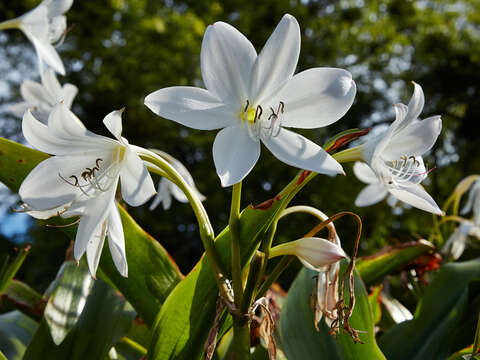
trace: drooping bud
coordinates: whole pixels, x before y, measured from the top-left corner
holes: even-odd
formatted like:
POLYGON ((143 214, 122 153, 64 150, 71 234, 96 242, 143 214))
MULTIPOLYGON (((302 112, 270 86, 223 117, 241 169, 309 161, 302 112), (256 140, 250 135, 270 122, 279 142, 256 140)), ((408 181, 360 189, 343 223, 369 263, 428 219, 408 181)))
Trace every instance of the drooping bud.
POLYGON ((307 237, 294 241, 285 243, 274 247, 270 250, 269 257, 271 258, 282 255, 296 255, 305 267, 317 271, 323 270, 327 266, 332 264, 347 256, 346 255, 341 247, 325 239, 313 237, 307 237))

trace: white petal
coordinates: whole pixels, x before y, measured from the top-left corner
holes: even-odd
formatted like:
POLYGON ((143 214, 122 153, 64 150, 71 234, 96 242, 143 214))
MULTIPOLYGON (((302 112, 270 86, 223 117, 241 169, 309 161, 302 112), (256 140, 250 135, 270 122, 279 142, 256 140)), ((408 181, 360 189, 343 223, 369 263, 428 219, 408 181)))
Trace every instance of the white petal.
POLYGON ((218 133, 214 141, 213 148, 213 158, 217 173, 220 178, 223 187, 231 186, 244 179, 251 170, 257 161, 260 155, 260 143, 251 139, 244 128, 240 125, 236 125, 225 128, 218 133))
POLYGON ((117 110, 113 111, 106 115, 103 121, 104 124, 107 128, 114 136, 117 140, 122 141, 122 116, 124 109, 120 109, 122 110, 117 110))
POLYGON ((156 194, 155 187, 150 175, 143 162, 134 151, 127 147, 125 154, 125 158, 123 161, 122 169, 120 171, 120 177, 122 196, 127 203, 132 206, 138 206, 144 203, 149 199, 156 194))
POLYGON ((65 75, 65 69, 62 61, 55 49, 47 40, 43 41, 39 39, 32 34, 25 32, 27 36, 34 46, 37 52, 40 59, 44 61, 50 66, 57 72, 62 75, 65 75))
MULTIPOLYGON (((46 125, 39 121, 31 114, 30 110, 28 110, 24 115, 22 123, 22 130, 25 137, 30 144, 37 149, 49 154, 62 155, 70 154, 76 152, 90 152, 95 151, 95 148, 85 146, 80 140, 73 142, 71 138, 67 140, 54 136, 50 130, 46 125)), ((59 120, 61 121, 61 116, 59 120)))
POLYGON ((67 107, 70 109, 74 99, 78 92, 78 88, 74 85, 68 83, 64 85, 62 89, 63 95, 61 100, 65 105, 67 107))
POLYGON ((60 177, 65 179, 74 183, 74 179, 68 178, 72 175, 77 174, 93 164, 95 164, 96 153, 92 156, 58 156, 52 157, 43 161, 33 169, 25 179, 20 187, 19 194, 24 202, 31 206, 36 210, 42 210, 51 209, 67 203, 71 201, 81 193, 79 188, 68 183, 60 177))
POLYGON ((461 232, 460 228, 457 228, 450 236, 445 244, 442 248, 441 253, 444 255, 451 255, 452 259, 456 260, 461 257, 466 247, 467 239, 467 235, 461 232))
POLYGON ((398 189, 392 188, 389 189, 390 193, 392 194, 400 200, 410 205, 419 209, 439 215, 443 215, 443 213, 431 196, 427 193, 421 185, 415 185, 417 186, 403 187, 398 189))
POLYGON ((126 258, 125 247, 125 240, 124 235, 123 228, 120 215, 118 208, 115 202, 111 202, 110 206, 108 222, 108 242, 111 255, 115 265, 120 274, 125 277, 128 277, 128 267, 126 258))
POLYGON ((359 207, 363 207, 372 205, 377 203, 384 199, 388 192, 385 186, 378 184, 371 184, 362 189, 362 190, 357 197, 355 201, 355 205, 359 207))
POLYGON ((168 210, 170 208, 172 201, 171 195, 169 191, 169 180, 162 178, 159 183, 157 193, 149 208, 149 210, 154 210, 161 202, 163 206, 163 210, 168 210))
POLYGON ((308 267, 314 270, 318 270, 320 268, 334 263, 341 259, 347 257, 341 247, 325 239, 311 237, 309 238, 303 238, 295 241, 289 242, 273 247, 270 251, 269 257, 274 257, 282 255, 295 255, 308 267))
POLYGON ((325 151, 321 147, 304 137, 288 130, 282 128, 277 136, 268 138, 262 140, 268 149, 280 160, 289 165, 302 169, 309 170, 328 175, 344 174, 342 166, 325 151))
POLYGON ((241 102, 246 101, 251 70, 256 58, 256 52, 253 46, 247 38, 236 29, 230 25, 223 22, 218 22, 208 27, 203 37, 201 52, 201 68, 203 80, 207 89, 221 99, 235 106, 240 106, 241 102))
POLYGON ((301 36, 300 35, 300 29, 297 20, 292 16, 286 13, 281 20, 274 31, 269 38, 261 52, 258 56, 253 67, 249 93, 250 101, 260 103, 266 98, 273 94, 288 80, 292 77, 297 65, 300 49, 301 36))
POLYGON ((54 102, 50 105, 56 105, 57 102, 62 101, 58 98, 60 98, 62 94, 62 88, 58 80, 55 75, 55 73, 52 69, 48 68, 43 74, 41 74, 42 79, 42 83, 44 87, 48 92, 49 93, 52 100, 49 102, 54 102))
POLYGON ((434 116, 423 120, 411 123, 408 127, 399 132, 396 132, 386 147, 385 146, 383 157, 388 160, 394 160, 398 159, 402 156, 420 156, 432 148, 436 141, 441 131, 442 123, 440 116, 434 116))
POLYGON ((179 123, 185 126, 201 130, 210 130, 222 128, 228 126, 236 121, 236 110, 222 103, 221 100, 208 91, 204 89, 192 87, 171 87, 158 90, 148 95, 145 99, 145 105, 156 114, 179 123))
POLYGON ((12 114, 18 117, 22 117, 30 106, 29 103, 25 102, 21 102, 9 106, 8 109, 12 114))
POLYGON ((68 11, 71 7, 73 3, 73 0, 49 0, 47 3, 48 11, 48 15, 50 18, 61 15, 68 11))
POLYGON ((44 87, 40 84, 36 82, 30 80, 26 80, 22 82, 20 89, 22 97, 32 106, 38 106, 41 104, 47 104, 52 105, 53 99, 50 94, 46 92, 44 87))
POLYGON ((400 126, 398 130, 400 130, 406 127, 413 122, 418 119, 423 109, 425 101, 424 96, 423 90, 421 86, 413 82, 414 88, 414 92, 409 102, 408 106, 408 110, 405 116, 405 119, 400 126))
POLYGON ((313 68, 297 74, 284 85, 279 92, 274 95, 274 104, 279 103, 281 100, 285 105, 285 110, 282 121, 282 126, 298 128, 316 128, 326 126, 340 119, 348 110, 351 106, 354 100, 356 92, 356 86, 350 73, 342 69, 332 68, 313 68))
POLYGON ((95 278, 95 275, 103 248, 104 241, 107 229, 107 219, 109 215, 110 206, 114 199, 115 191, 110 191, 91 198, 88 202, 86 212, 82 217, 77 232, 74 249, 74 256, 76 260, 79 260, 85 251, 87 252, 87 262, 91 273, 95 278))
MULTIPOLYGON (((167 183, 168 181, 169 191, 176 200, 180 202, 187 203, 188 199, 180 188, 173 183, 168 180, 165 179, 167 183)), ((197 189, 193 186, 192 186, 194 191, 201 201, 202 201, 206 198, 201 194, 199 193, 197 189)))
POLYGON ((367 184, 375 184, 379 183, 379 181, 373 170, 370 167, 370 166, 363 162, 358 161, 354 163, 353 170, 353 171, 356 177, 361 181, 367 184))
POLYGON ((27 214, 37 219, 40 219, 44 220, 50 218, 54 216, 58 216, 59 214, 63 214, 68 207, 69 207, 71 203, 67 203, 51 209, 40 210, 36 210, 25 204, 24 205, 24 209, 27 214))

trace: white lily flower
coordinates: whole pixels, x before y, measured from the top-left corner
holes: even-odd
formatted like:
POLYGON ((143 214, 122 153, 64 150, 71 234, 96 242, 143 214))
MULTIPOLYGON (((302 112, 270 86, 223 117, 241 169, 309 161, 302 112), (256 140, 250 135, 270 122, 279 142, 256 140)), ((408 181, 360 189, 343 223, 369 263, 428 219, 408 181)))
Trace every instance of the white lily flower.
POLYGON ((447 241, 442 248, 441 253, 445 256, 450 255, 453 260, 456 260, 461 257, 466 247, 469 236, 473 236, 480 240, 480 227, 468 220, 463 220, 460 224, 450 236, 447 241))
POLYGON ((39 58, 39 64, 43 61, 53 68, 58 73, 65 75, 65 70, 62 62, 53 45, 62 41, 66 31, 66 18, 63 14, 70 9, 74 0, 43 0, 37 7, 17 18, 0 23, 0 30, 6 29, 17 28, 23 31, 24 33, 34 46, 39 58))
POLYGON ((340 245, 325 239, 314 237, 301 238, 301 239, 281 244, 270 249, 269 258, 285 255, 295 255, 302 263, 306 267, 312 270, 319 271, 323 271, 327 266, 339 261, 341 259, 347 257, 340 245))
MULTIPOLYGON (((392 208, 397 208, 399 200, 396 197, 389 193, 389 187, 380 182, 372 169, 365 163, 357 161, 354 165, 353 170, 356 177, 367 185, 358 195, 355 201, 355 206, 362 207, 369 206, 377 203, 381 201, 387 196, 387 204, 392 208)), ((404 208, 410 208, 410 205, 403 203, 404 208)))
POLYGON ((70 109, 73 101, 79 89, 76 86, 68 83, 61 86, 53 70, 49 68, 41 76, 42 82, 40 83, 30 80, 23 81, 20 91, 24 101, 13 105, 9 109, 15 116, 22 117, 27 109, 31 109, 33 116, 37 119, 46 124, 50 113, 55 105, 61 102, 70 109))
POLYGON ((287 14, 282 19, 258 56, 253 46, 245 36, 229 24, 218 22, 208 27, 203 38, 201 54, 201 66, 202 76, 206 89, 191 87, 172 87, 159 90, 145 97, 145 104, 156 114, 194 129, 207 130, 222 129, 216 136, 213 146, 213 157, 217 173, 223 186, 229 186, 239 182, 250 172, 260 156, 260 141, 280 160, 291 166, 331 175, 343 173, 342 166, 319 146, 304 137, 285 129, 289 127, 310 129, 326 126, 340 119, 352 105, 356 91, 356 86, 349 72, 341 69, 331 68, 313 68, 294 75, 300 51, 300 28, 295 18, 287 14))
MULTIPOLYGON (((179 187, 165 177, 162 177, 158 185, 157 193, 148 210, 154 210, 162 202, 163 209, 166 210, 170 208, 172 201, 172 197, 178 201, 183 203, 187 203, 188 199, 179 187)), ((172 166, 181 176, 201 201, 206 200, 205 196, 200 193, 196 187, 193 179, 190 173, 182 163, 170 155, 164 152, 157 150, 153 151, 169 162, 172 166)))
POLYGON ((22 124, 24 136, 32 146, 44 152, 56 155, 42 162, 30 172, 20 187, 19 194, 24 203, 23 208, 32 216, 43 219, 56 215, 66 218, 81 215, 77 232, 74 250, 74 258, 78 261, 86 251, 90 272, 95 276, 106 234, 114 263, 121 274, 127 277, 128 271, 125 250, 123 229, 115 198, 118 183, 120 180, 122 197, 129 205, 136 206, 144 203, 155 194, 154 184, 143 162, 121 134, 122 130, 121 116, 122 110, 112 112, 104 118, 103 123, 116 139, 101 136, 88 131, 81 122, 65 105, 60 103, 53 108, 46 125, 35 119, 30 110, 25 113, 22 124))
POLYGON ((440 116, 433 116, 423 120, 418 119, 424 105, 424 96, 422 88, 414 82, 414 92, 408 106, 400 103, 395 105, 396 119, 386 132, 375 137, 358 147, 358 151, 362 152, 362 157, 373 171, 376 181, 366 172, 365 167, 357 168, 359 178, 370 184, 358 197, 356 202, 364 206, 377 202, 384 198, 387 191, 398 199, 414 207, 439 215, 444 214, 430 195, 421 187, 420 182, 424 180, 428 174, 421 155, 431 149, 440 133, 442 124, 440 116))
POLYGON ((460 212, 464 215, 468 213, 473 210, 473 221, 475 225, 480 226, 480 180, 478 180, 471 186, 466 204, 462 211, 460 212))

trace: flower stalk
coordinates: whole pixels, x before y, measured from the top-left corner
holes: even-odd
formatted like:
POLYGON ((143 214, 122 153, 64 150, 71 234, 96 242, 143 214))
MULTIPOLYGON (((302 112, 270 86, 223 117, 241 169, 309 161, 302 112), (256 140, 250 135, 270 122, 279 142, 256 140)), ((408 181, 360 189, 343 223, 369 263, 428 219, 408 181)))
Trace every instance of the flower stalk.
POLYGON ((231 207, 230 211, 229 224, 231 239, 230 243, 231 247, 232 273, 234 296, 234 301, 237 308, 240 307, 243 295, 243 288, 241 260, 240 245, 240 224, 239 219, 241 196, 242 182, 238 182, 233 186, 232 193, 231 207))
POLYGON ((165 159, 149 150, 136 146, 134 146, 135 151, 139 154, 140 158, 147 162, 147 166, 149 170, 162 176, 165 176, 182 190, 185 194, 196 216, 199 227, 200 236, 210 263, 220 292, 223 297, 229 301, 232 301, 228 288, 227 279, 223 270, 221 264, 218 254, 215 248, 215 239, 214 232, 207 213, 196 193, 185 181, 182 177, 165 159))

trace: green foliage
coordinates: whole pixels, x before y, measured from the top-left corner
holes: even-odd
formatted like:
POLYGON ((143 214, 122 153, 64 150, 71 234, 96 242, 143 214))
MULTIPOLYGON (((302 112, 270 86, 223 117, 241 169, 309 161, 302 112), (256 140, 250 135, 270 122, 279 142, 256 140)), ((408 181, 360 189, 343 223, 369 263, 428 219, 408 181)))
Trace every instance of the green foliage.
POLYGON ((322 318, 318 333, 315 328, 313 312, 310 306, 310 298, 315 285, 315 272, 307 269, 302 269, 290 289, 282 311, 280 323, 280 330, 284 352, 289 359, 318 359, 320 354, 327 359, 345 359, 358 360, 365 359, 372 360, 385 358, 375 342, 374 321, 369 304, 368 294, 362 281, 358 275, 355 276, 355 289, 356 303, 350 323, 353 328, 360 331, 359 337, 365 344, 355 344, 350 336, 342 332, 335 338, 330 335, 328 328, 322 318))
POLYGON ((386 248, 379 252, 368 257, 360 258, 357 263, 357 269, 361 275, 364 282, 369 285, 382 281, 385 275, 399 269, 411 261, 424 254, 433 250, 434 248, 432 244, 424 240, 419 240, 421 241, 405 243, 395 247, 386 248))
POLYGON ((12 360, 19 360, 23 359, 23 355, 28 344, 31 338, 38 326, 38 324, 27 316, 18 311, 13 311, 0 315, 0 350, 7 359, 12 360))
POLYGON ((477 259, 461 263, 450 263, 442 266, 425 292, 424 296, 417 307, 413 320, 403 322, 393 327, 380 338, 379 345, 389 359, 403 359, 408 358, 413 360, 420 359, 424 360, 445 358, 457 349, 452 341, 452 334, 461 324, 460 322, 467 308, 469 296, 480 294, 469 294, 469 283, 480 277, 480 260, 477 259))
MULTIPOLYGON (((85 307, 77 321, 60 345, 56 346, 50 334, 50 329, 45 320, 42 321, 30 342, 24 356, 24 360, 30 360, 50 358, 70 360, 79 359, 104 359, 113 345, 117 343, 129 330, 136 313, 120 294, 102 280, 97 279, 86 302, 85 307)), ((72 287, 71 291, 75 293, 76 289, 72 287)))

